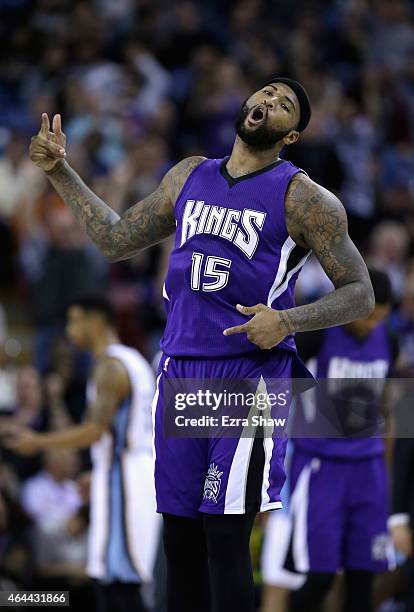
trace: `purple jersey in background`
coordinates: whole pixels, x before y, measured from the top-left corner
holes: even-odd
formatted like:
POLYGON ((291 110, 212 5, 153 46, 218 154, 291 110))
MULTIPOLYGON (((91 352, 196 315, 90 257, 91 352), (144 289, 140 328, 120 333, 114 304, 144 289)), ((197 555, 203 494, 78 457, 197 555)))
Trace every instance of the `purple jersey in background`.
MULTIPOLYGON (((296 245, 288 233, 285 221, 285 195, 291 179, 300 170, 286 160, 278 160, 261 170, 233 179, 224 167, 228 159, 206 159, 192 172, 183 187, 175 205, 177 226, 175 246, 171 254, 169 268, 164 287, 164 299, 168 316, 161 347, 166 356, 213 357, 231 357, 257 350, 257 346, 249 341, 244 333, 223 337, 223 330, 247 322, 247 317, 236 311, 236 304, 251 306, 261 303, 279 310, 294 307, 294 286, 298 275, 310 252, 296 245)), ((288 336, 276 347, 296 351, 293 336, 288 336)))
POLYGON ((309 332, 308 337, 319 335, 314 373, 317 379, 331 379, 304 393, 297 405, 292 432, 295 447, 312 455, 348 459, 357 459, 384 454, 384 442, 377 429, 380 413, 380 401, 385 381, 396 355, 398 348, 386 324, 381 322, 366 338, 359 339, 343 326, 330 328, 319 332, 309 332), (375 434, 370 438, 370 430, 375 434))

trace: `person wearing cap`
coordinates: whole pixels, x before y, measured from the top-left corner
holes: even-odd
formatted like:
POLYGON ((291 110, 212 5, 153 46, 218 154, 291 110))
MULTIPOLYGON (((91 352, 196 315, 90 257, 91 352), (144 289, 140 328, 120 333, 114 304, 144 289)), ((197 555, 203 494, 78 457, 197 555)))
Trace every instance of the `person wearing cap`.
POLYGON ((47 114, 43 114, 40 131, 31 141, 30 158, 39 166, 96 245, 111 262, 126 259, 175 233, 175 242, 163 291, 167 316, 153 407, 157 510, 164 516, 164 544, 167 560, 167 612, 254 612, 254 593, 249 551, 250 535, 256 513, 281 508, 280 491, 284 481, 285 429, 295 378, 313 380, 296 353, 294 333, 339 325, 368 316, 374 306, 374 294, 365 263, 348 235, 346 214, 336 196, 311 180, 303 170, 280 158, 281 149, 297 141, 311 118, 311 106, 305 90, 297 81, 276 76, 269 79, 243 103, 235 124, 236 136, 231 154, 223 159, 207 159, 198 155, 182 160, 165 175, 157 189, 120 216, 91 191, 67 162, 60 115, 54 116, 51 130, 47 114), (293 288, 299 273, 312 251, 335 287, 332 292, 312 304, 296 307, 293 288))

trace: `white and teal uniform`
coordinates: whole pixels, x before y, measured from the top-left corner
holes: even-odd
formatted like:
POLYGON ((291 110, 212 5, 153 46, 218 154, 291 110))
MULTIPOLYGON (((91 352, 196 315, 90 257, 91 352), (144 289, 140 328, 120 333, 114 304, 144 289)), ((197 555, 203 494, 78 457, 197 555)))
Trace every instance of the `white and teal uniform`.
MULTIPOLYGON (((132 393, 117 408, 111 426, 91 448, 92 468, 91 499, 91 512, 87 572, 90 577, 106 582, 114 581, 139 583, 151 580, 153 567, 160 536, 161 518, 156 514, 154 480, 154 465, 152 447, 152 429, 151 406, 155 390, 154 375, 150 365, 137 350, 120 344, 107 346, 106 355, 119 360, 128 372, 132 393)), ((97 391, 91 381, 88 386, 88 402, 93 402, 97 391)))

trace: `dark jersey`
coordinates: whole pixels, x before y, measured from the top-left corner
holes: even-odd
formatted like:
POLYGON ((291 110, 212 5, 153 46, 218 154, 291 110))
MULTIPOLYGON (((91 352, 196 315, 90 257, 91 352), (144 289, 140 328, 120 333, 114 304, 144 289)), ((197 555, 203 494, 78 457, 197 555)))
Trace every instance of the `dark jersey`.
POLYGON ((385 323, 380 323, 365 339, 359 339, 343 326, 297 335, 299 355, 306 361, 313 358, 313 372, 320 383, 302 396, 297 405, 292 433, 297 447, 315 455, 330 456, 350 459, 383 454, 384 446, 380 430, 381 417, 380 404, 386 378, 398 353, 398 344, 385 323))
MULTIPOLYGON (((167 323, 160 347, 169 356, 228 357, 245 354, 257 350, 257 346, 249 341, 245 333, 224 337, 223 330, 246 322, 247 318, 236 310, 237 303, 249 306, 262 303, 278 310, 293 308, 294 304, 294 288, 297 277, 311 251, 297 246, 288 233, 285 221, 285 197, 291 178, 301 170, 287 161, 279 160, 259 171, 234 179, 227 172, 225 166, 227 159, 207 159, 192 171, 182 189, 175 206, 175 213, 177 226, 175 244, 171 256, 163 293, 167 314, 167 323)), ((288 336, 277 347, 292 351, 296 351, 293 336, 288 336)))

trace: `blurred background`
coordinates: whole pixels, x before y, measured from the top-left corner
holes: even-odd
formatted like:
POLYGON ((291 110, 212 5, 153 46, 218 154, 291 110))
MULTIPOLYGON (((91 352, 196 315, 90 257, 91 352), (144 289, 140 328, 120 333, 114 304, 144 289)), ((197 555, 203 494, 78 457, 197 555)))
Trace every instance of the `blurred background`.
MULTIPOLYGON (((283 154, 340 197, 349 214, 350 234, 368 262, 389 272, 395 297, 391 323, 400 338, 406 373, 414 369, 414 4, 412 0, 338 0, 334 1, 236 0, 175 1, 153 0, 0 0, 0 32, 2 44, 0 67, 0 416, 42 431, 81 420, 85 407, 85 386, 90 356, 75 351, 63 334, 65 309, 73 296, 93 288, 107 291, 116 309, 121 337, 153 359, 164 325, 161 290, 171 245, 168 241, 128 261, 109 265, 80 229, 42 173, 28 158, 29 138, 39 130, 41 112, 61 113, 68 142, 68 160, 91 188, 120 213, 153 190, 167 170, 181 158, 194 154, 220 158, 230 153, 234 137, 233 123, 243 100, 270 75, 292 76, 305 84, 313 103, 313 118, 298 143, 283 154)), ((0 588, 9 583, 30 588, 62 576, 80 592, 87 588, 83 572, 87 526, 87 497, 74 481, 88 465, 88 455, 54 453, 28 460, 2 452, 0 471, 0 588)), ((298 303, 314 300, 330 288, 317 263, 310 261, 298 282, 298 303)))

